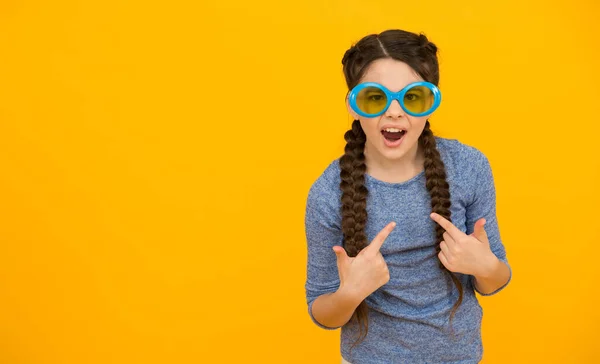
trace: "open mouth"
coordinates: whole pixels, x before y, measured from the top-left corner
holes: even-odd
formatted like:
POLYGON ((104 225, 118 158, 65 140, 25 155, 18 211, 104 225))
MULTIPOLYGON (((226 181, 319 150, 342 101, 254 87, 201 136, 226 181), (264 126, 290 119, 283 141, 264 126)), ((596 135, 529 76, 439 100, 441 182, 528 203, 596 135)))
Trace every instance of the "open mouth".
POLYGON ((405 130, 390 128, 389 128, 381 131, 381 132, 385 139, 391 142, 394 142, 402 138, 406 132, 405 130))

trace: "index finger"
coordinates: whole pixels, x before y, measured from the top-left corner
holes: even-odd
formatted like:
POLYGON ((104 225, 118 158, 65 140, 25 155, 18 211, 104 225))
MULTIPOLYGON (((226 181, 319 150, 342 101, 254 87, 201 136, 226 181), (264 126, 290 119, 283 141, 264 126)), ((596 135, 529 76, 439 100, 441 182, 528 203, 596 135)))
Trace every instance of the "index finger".
POLYGON ((431 212, 430 217, 449 233, 452 238, 456 240, 458 240, 464 233, 455 226, 452 223, 442 216, 436 213, 432 213, 431 212))
POLYGON ((395 227, 396 223, 392 221, 381 230, 372 241, 364 250, 376 252, 378 252, 385 240, 391 232, 395 227))

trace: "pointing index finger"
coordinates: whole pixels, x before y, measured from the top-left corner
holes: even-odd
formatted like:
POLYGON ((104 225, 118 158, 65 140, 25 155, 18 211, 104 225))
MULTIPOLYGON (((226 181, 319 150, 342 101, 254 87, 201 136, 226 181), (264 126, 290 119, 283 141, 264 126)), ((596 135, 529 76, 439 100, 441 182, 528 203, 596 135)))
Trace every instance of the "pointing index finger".
POLYGON ((448 220, 442 216, 436 213, 432 213, 431 212, 430 217, 449 233, 452 238, 456 240, 460 238, 460 237, 465 234, 455 226, 448 220))
POLYGON ((385 240, 394 228, 395 228, 396 224, 395 222, 391 222, 383 228, 376 236, 372 241, 365 249, 365 250, 374 252, 378 252, 385 240))

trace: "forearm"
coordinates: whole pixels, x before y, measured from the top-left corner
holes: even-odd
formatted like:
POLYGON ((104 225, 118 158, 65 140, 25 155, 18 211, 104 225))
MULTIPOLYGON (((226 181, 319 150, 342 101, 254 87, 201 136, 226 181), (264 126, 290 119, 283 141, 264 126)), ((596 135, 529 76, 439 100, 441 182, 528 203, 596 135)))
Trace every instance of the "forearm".
POLYGON ((324 326, 332 328, 340 327, 347 323, 350 319, 355 310, 362 300, 357 295, 343 289, 339 289, 335 292, 322 295, 317 298, 313 303, 312 308, 312 312, 314 319, 324 326))
POLYGON ((508 281, 510 277, 510 272, 509 268, 506 263, 496 258, 490 268, 484 272, 475 276, 475 283, 476 289, 480 292, 484 294, 488 294, 493 292, 505 285, 508 281))

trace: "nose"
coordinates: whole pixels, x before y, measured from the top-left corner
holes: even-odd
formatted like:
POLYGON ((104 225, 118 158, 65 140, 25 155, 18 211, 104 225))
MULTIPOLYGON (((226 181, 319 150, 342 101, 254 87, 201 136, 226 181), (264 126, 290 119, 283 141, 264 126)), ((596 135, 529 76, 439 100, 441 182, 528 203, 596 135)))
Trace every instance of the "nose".
POLYGON ((400 105, 399 101, 394 99, 388 108, 385 113, 385 116, 391 118, 401 118, 405 113, 401 106, 400 105))

